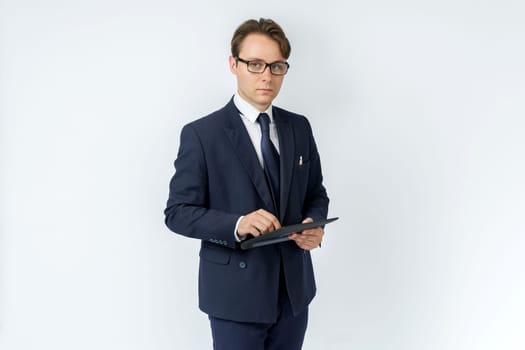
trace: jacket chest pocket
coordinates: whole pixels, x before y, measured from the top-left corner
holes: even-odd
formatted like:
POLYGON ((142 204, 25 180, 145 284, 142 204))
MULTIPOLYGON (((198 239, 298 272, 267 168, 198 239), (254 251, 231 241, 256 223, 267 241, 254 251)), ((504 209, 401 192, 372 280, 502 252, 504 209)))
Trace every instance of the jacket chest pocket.
POLYGON ((295 179, 294 180, 299 182, 301 185, 305 185, 309 182, 308 181, 310 166, 310 159, 302 156, 299 156, 296 160, 294 166, 294 175, 295 179))

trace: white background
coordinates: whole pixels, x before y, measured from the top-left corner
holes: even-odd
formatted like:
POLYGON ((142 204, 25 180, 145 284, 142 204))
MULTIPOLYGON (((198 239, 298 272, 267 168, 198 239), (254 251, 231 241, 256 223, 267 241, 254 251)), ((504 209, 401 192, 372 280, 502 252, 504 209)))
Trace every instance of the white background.
POLYGON ((230 38, 236 26, 247 18, 272 17, 282 25, 292 43, 291 67, 276 105, 308 115, 317 139, 331 202, 330 215, 342 218, 328 227, 324 246, 313 253, 318 285, 304 349, 412 350, 525 349, 525 163, 525 11, 521 1, 322 1, 314 4, 298 0, 253 2, 245 1, 69 1, 3 0, 0 4, 0 201, 0 350, 37 349, 149 349, 210 349, 211 340, 207 318, 197 307, 198 242, 170 233, 163 223, 163 212, 182 125, 223 106, 235 91, 235 80, 227 68, 230 38))

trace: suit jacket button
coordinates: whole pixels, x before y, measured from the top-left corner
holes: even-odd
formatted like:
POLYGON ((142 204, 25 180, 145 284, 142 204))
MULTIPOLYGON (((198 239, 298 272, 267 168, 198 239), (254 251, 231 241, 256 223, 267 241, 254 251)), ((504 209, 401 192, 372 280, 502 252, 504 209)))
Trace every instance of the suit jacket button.
POLYGON ((243 261, 239 263, 239 267, 242 269, 246 268, 247 266, 247 264, 243 261))

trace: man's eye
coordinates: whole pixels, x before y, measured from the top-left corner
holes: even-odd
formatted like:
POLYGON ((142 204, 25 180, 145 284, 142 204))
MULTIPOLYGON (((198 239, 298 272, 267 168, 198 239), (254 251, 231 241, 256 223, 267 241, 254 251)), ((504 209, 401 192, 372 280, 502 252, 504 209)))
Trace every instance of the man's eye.
POLYGON ((250 62, 250 67, 254 69, 259 69, 264 65, 260 62, 250 62))
POLYGON ((277 63, 273 64, 271 68, 272 68, 272 70, 277 72, 281 72, 285 70, 285 65, 281 63, 277 63))

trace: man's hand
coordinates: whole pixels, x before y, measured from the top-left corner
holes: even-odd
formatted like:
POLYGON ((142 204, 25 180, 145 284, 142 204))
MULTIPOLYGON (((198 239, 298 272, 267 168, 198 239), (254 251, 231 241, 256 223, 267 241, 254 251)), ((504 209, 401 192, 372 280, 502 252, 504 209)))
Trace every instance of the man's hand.
POLYGON ((244 216, 240 221, 237 230, 238 237, 242 239, 249 234, 255 237, 281 228, 281 225, 278 219, 271 213, 263 209, 259 209, 244 216))
MULTIPOLYGON (((294 241, 299 247, 305 250, 311 250, 317 248, 321 244, 324 233, 324 229, 320 227, 315 228, 302 231, 302 233, 295 233, 290 235, 289 238, 294 241)), ((314 222, 312 218, 307 218, 302 223, 314 222)))

